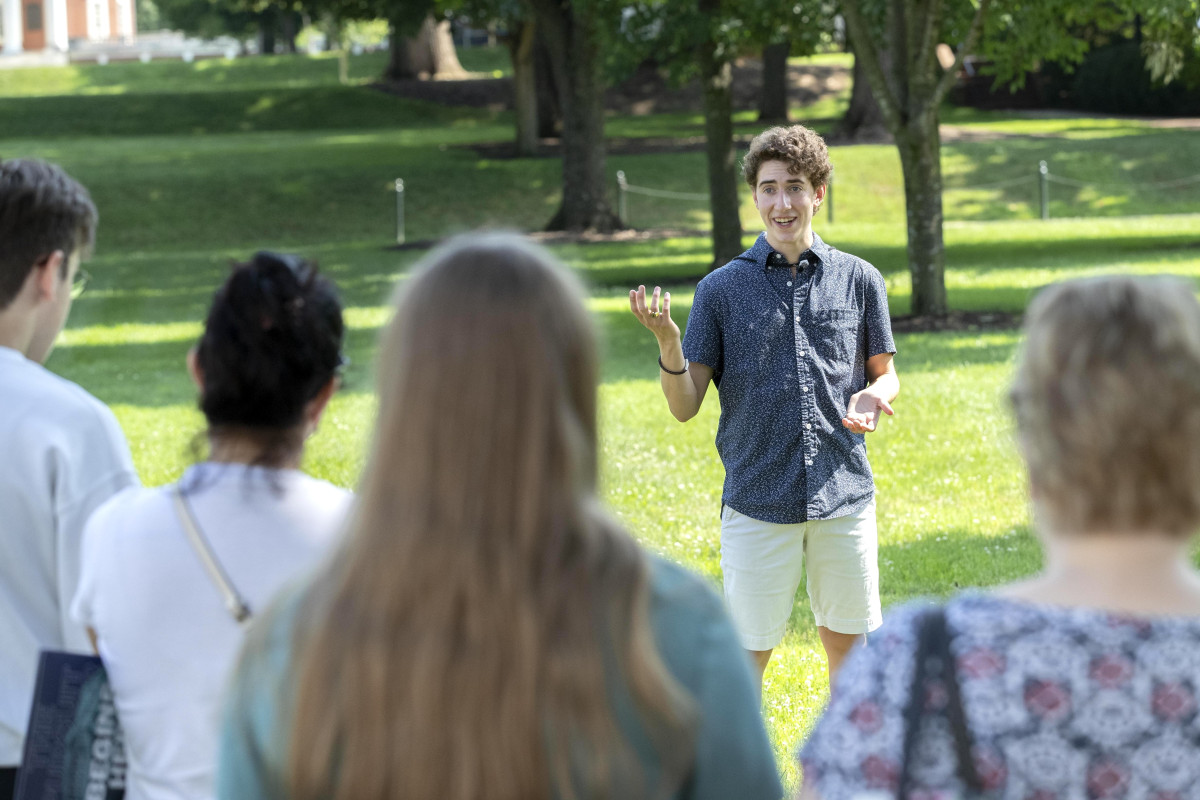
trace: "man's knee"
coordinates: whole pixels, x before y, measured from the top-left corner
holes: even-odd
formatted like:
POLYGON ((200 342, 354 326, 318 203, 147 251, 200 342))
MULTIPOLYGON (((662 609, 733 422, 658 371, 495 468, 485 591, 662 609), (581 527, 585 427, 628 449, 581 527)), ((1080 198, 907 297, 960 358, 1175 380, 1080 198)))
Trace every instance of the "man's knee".
POLYGON ((865 640, 865 636, 861 634, 847 634, 837 632, 825 627, 819 627, 818 631, 824 648, 829 655, 844 656, 857 644, 865 640))

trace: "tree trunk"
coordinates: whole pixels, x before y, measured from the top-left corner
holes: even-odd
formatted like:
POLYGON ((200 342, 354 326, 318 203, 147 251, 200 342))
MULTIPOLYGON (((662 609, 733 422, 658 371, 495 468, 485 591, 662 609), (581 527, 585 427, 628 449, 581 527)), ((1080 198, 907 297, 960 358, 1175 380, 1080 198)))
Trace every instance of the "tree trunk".
POLYGON ((937 111, 935 107, 930 113, 915 118, 896 136, 901 162, 905 188, 907 229, 907 252, 912 285, 912 313, 922 315, 944 315, 948 309, 944 277, 945 255, 943 232, 942 181, 940 159, 940 140, 937 111))
MULTIPOLYGON (((852 92, 850 103, 843 117, 835 127, 832 136, 835 140, 857 142, 874 142, 885 141, 890 137, 885 118, 868 80, 862 59, 856 58, 854 62, 852 92)), ((886 63, 887 53, 879 50, 878 56, 881 61, 886 63)))
POLYGON ((414 67, 412 50, 409 38, 401 33, 402 27, 394 20, 389 22, 389 58, 382 77, 386 81, 395 81, 416 78, 417 72, 414 67))
POLYGON ((430 72, 432 76, 443 77, 464 76, 466 73, 458 59, 451 31, 451 26, 449 20, 435 21, 430 15, 422 26, 420 38, 430 52, 430 72))
POLYGON ((513 81, 516 135, 515 146, 518 154, 524 156, 537 155, 539 140, 539 122, 537 80, 535 61, 536 29, 533 23, 523 21, 509 37, 510 54, 513 67, 513 81))
POLYGON ((699 54, 704 94, 706 150, 712 220, 713 269, 724 265, 743 251, 737 188, 738 176, 733 139, 732 104, 732 68, 728 61, 715 58, 715 47, 701 47, 699 54))
POLYGON ((763 48, 762 59, 762 85, 759 110, 759 122, 788 122, 788 86, 787 73, 790 42, 784 41, 771 44, 763 48))
POLYGON ((280 24, 283 49, 285 53, 294 54, 297 52, 296 43, 296 37, 300 29, 299 20, 299 15, 293 11, 285 11, 282 16, 280 24))
POLYGON ((532 5, 537 15, 536 23, 550 52, 555 74, 564 77, 558 91, 563 113, 563 197, 561 207, 547 226, 548 230, 611 232, 621 226, 608 201, 604 125, 604 93, 597 22, 588 5, 563 3, 558 0, 533 0, 532 5))
POLYGON ((275 53, 278 16, 277 10, 273 6, 268 6, 258 15, 259 35, 259 54, 264 55, 270 55, 275 53))
POLYGON ((323 17, 321 26, 324 30, 326 37, 324 50, 327 52, 340 51, 344 49, 342 45, 343 27, 342 22, 332 15, 327 15, 323 17))
POLYGON ((557 137, 561 134, 562 124, 562 111, 559 86, 566 80, 563 75, 555 73, 555 66, 544 38, 535 23, 533 63, 536 86, 537 126, 537 135, 541 138, 557 137))
POLYGON ((427 77, 447 77, 466 74, 457 58, 448 21, 438 22, 430 15, 426 15, 415 37, 403 34, 404 27, 401 21, 391 19, 389 33, 389 61, 384 74, 385 80, 400 80, 427 77))

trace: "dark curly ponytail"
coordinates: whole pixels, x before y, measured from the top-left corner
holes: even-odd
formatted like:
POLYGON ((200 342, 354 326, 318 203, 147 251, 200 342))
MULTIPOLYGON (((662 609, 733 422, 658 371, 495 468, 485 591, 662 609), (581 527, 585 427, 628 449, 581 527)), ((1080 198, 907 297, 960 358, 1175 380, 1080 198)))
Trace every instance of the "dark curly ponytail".
POLYGON ((257 463, 271 465, 301 442, 305 407, 335 375, 343 361, 344 326, 341 305, 332 283, 317 274, 316 265, 295 256, 259 252, 247 263, 234 263, 231 275, 215 294, 196 353, 196 362, 204 379, 199 405, 208 422, 210 437, 228 434, 247 435, 260 439, 264 450, 257 463))

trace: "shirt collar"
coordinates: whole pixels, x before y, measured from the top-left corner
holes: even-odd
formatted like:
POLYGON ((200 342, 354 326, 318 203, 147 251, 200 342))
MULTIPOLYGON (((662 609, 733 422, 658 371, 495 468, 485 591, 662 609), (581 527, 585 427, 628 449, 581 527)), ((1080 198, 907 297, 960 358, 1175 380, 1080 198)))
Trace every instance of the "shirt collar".
MULTIPOLYGON (((759 235, 759 237, 751 251, 759 265, 765 271, 775 268, 781 268, 790 267, 791 265, 782 254, 772 248, 767 241, 765 233, 759 235)), ((800 257, 800 261, 808 261, 811 266, 827 262, 830 247, 813 231, 813 242, 811 248, 803 252, 800 257)))

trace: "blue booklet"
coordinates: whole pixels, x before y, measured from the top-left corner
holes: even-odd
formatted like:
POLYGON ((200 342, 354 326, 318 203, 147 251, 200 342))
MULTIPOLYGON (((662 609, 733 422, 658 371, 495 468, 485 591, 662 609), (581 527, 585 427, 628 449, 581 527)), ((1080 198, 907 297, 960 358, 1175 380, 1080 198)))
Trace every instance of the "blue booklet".
POLYGON ((29 725, 14 800, 122 800, 125 793, 126 760, 123 737, 104 665, 98 657, 57 651, 42 651, 29 725))

